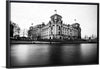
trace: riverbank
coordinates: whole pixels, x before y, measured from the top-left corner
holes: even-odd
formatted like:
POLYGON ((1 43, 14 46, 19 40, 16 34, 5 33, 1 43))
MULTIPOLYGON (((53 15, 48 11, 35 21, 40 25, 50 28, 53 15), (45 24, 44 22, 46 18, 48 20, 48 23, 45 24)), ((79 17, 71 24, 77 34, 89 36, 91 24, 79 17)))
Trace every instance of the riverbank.
POLYGON ((98 43, 96 42, 84 41, 26 41, 22 40, 24 41, 20 40, 22 41, 16 40, 11 40, 10 43, 13 44, 52 44, 59 43, 70 44, 74 44, 87 43, 98 43))

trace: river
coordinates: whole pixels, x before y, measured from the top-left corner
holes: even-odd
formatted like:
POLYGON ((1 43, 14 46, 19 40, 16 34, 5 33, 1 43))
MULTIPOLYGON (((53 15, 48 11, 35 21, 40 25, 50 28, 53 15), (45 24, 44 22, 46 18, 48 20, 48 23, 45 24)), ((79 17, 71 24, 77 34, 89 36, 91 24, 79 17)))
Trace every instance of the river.
POLYGON ((89 64, 96 64, 98 60, 97 49, 97 44, 11 44, 11 51, 10 55, 11 59, 11 66, 44 66, 44 65, 48 66, 51 65, 49 66, 56 65, 74 65, 89 64))

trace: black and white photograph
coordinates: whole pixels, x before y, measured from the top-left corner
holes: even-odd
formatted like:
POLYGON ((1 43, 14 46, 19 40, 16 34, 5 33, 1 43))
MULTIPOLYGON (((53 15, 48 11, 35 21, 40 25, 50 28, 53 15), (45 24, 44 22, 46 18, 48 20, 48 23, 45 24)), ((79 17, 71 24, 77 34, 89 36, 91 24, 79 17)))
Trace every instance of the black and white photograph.
POLYGON ((8 11, 7 13, 8 17, 7 22, 7 28, 8 32, 7 36, 8 36, 7 55, 7 66, 16 68, 17 67, 33 67, 52 66, 61 66, 80 65, 85 65, 98 64, 99 60, 99 35, 99 20, 98 13, 99 15, 98 8, 99 3, 88 3, 60 2, 50 2, 30 1, 21 1, 13 0, 7 2, 7 7, 8 11))

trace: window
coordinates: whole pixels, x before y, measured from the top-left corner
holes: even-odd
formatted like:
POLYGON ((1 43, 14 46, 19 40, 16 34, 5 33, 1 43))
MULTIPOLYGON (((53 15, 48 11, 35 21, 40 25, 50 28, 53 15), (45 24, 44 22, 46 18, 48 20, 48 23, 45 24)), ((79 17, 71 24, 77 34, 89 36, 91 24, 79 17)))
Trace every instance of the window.
POLYGON ((59 25, 59 29, 60 31, 60 27, 59 25))
POLYGON ((51 40, 51 37, 50 38, 51 40))
POLYGON ((51 31, 53 28, 54 27, 51 27, 51 31))
POLYGON ((60 31, 59 34, 60 36, 60 31))
POLYGON ((70 32, 72 32, 72 29, 70 29, 70 32))
POLYGON ((58 25, 57 24, 57 26, 58 26, 58 25))

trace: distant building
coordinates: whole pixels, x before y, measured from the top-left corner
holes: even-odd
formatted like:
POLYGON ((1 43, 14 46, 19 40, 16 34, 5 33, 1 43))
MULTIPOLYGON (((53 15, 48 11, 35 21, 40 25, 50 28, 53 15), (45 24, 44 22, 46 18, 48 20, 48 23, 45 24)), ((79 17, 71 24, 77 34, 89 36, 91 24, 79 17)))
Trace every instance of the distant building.
POLYGON ((52 15, 50 18, 52 19, 47 23, 49 24, 44 25, 46 24, 42 24, 35 26, 31 27, 33 26, 30 27, 31 34, 28 36, 31 37, 34 39, 39 39, 37 38, 46 39, 70 39, 68 40, 73 39, 71 40, 77 39, 81 39, 81 31, 80 24, 76 23, 72 24, 73 25, 65 24, 64 24, 62 20, 62 16, 57 14, 52 15))

